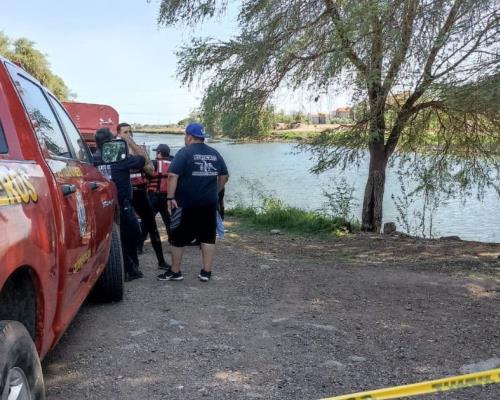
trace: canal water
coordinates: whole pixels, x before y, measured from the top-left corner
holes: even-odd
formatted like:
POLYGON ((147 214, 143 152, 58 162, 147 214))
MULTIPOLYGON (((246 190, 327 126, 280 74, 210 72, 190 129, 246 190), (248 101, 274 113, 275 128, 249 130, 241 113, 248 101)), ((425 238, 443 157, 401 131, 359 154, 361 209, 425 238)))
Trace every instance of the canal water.
MULTIPOLYGON (((309 171, 313 164, 307 153, 299 152, 293 143, 265 143, 235 144, 227 142, 218 142, 209 144, 219 151, 226 161, 230 174, 230 179, 227 186, 226 195, 228 204, 240 202, 257 205, 260 194, 268 195, 281 199, 287 204, 309 210, 323 210, 327 201, 323 191, 331 192, 344 179, 353 189, 354 204, 352 208, 353 217, 360 220, 364 188, 367 178, 368 160, 363 160, 358 168, 354 166, 343 171, 331 171, 318 175, 313 174, 309 171)), ((458 235, 461 239, 500 243, 500 199, 494 189, 488 189, 481 201, 472 196, 465 203, 460 199, 449 199, 434 212, 432 220, 434 236, 458 235)), ((399 231, 405 229, 396 221, 399 214, 393 196, 401 196, 401 186, 395 169, 388 169, 384 200, 384 222, 391 221, 396 222, 399 231)), ((149 144, 153 149, 155 144, 166 143, 174 149, 184 145, 182 135, 138 134, 134 135, 138 144, 149 144)), ((416 228, 417 220, 414 216, 414 212, 422 211, 422 202, 417 200, 407 212, 412 229, 416 228)))

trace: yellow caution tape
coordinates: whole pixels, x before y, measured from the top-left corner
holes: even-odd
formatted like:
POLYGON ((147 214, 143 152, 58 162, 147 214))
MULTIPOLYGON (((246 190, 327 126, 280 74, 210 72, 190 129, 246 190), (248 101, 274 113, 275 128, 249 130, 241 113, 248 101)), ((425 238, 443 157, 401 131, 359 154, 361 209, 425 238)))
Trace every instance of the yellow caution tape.
POLYGON ((467 388, 475 386, 485 386, 491 384, 500 383, 500 368, 485 371, 435 380, 395 387, 357 393, 353 394, 327 398, 321 400, 376 400, 395 399, 414 396, 467 388))

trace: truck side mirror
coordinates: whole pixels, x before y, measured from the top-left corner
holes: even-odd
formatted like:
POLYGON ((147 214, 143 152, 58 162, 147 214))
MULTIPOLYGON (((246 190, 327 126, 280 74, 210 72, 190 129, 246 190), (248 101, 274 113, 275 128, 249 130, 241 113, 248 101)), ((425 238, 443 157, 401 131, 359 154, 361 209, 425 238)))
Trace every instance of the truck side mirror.
POLYGON ((128 146, 124 140, 119 139, 103 143, 102 152, 102 159, 103 163, 107 164, 111 164, 119 162, 125 160, 128 156, 128 146))

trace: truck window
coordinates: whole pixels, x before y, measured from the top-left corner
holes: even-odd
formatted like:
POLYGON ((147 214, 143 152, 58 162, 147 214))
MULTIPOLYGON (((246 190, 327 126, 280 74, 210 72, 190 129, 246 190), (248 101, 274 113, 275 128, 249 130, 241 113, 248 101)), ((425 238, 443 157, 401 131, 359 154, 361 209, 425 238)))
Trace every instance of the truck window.
POLYGON ((71 143, 76 154, 76 158, 81 161, 90 162, 89 151, 84 141, 81 137, 78 130, 74 125, 72 121, 65 110, 53 96, 49 95, 50 102, 51 102, 66 132, 67 136, 71 143))
POLYGON ((8 152, 8 148, 4 132, 3 127, 1 121, 0 122, 0 154, 2 153, 6 153, 8 152))
POLYGON ((18 91, 22 99, 38 138, 39 142, 45 143, 50 154, 56 156, 71 158, 71 153, 65 139, 64 135, 50 106, 40 87, 34 83, 20 75, 17 74, 13 77, 18 91))

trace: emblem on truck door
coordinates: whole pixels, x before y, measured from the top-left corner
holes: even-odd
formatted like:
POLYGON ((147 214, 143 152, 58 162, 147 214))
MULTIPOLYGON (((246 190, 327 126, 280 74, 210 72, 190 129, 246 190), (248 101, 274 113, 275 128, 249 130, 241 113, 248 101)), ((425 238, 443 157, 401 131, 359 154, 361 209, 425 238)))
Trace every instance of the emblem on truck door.
POLYGON ((37 192, 34 186, 25 170, 21 168, 15 170, 1 165, 0 170, 0 206, 19 204, 27 204, 31 202, 37 202, 38 198, 37 192))
POLYGON ((109 200, 103 200, 102 203, 102 207, 105 208, 110 206, 113 205, 113 199, 109 200))

